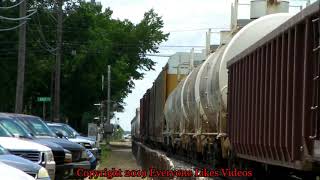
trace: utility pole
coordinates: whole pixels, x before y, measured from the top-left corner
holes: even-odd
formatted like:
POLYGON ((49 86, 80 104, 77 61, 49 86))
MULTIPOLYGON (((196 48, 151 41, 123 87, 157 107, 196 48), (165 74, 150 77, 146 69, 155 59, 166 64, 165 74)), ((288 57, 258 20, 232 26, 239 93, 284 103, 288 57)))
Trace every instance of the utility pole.
POLYGON ((63 0, 57 0, 57 44, 56 60, 55 69, 55 75, 54 98, 54 104, 53 115, 54 113, 53 121, 58 122, 60 121, 60 82, 61 70, 61 66, 62 46, 62 19, 63 14, 62 10, 63 0))
POLYGON ((104 121, 104 103, 105 102, 101 101, 100 108, 100 114, 101 112, 100 117, 100 127, 103 133, 104 121))
MULTIPOLYGON (((102 98, 100 105, 100 127, 102 132, 103 132, 104 122, 104 102, 102 98)), ((102 73, 101 78, 101 87, 102 93, 103 95, 104 87, 104 76, 102 73)))
POLYGON ((110 84, 111 78, 111 67, 112 66, 108 65, 108 84, 107 99, 107 125, 110 125, 110 105, 111 101, 110 96, 111 88, 110 86, 111 82, 110 84))
MULTIPOLYGON (((16 92, 15 111, 17 113, 22 113, 23 105, 24 85, 25 64, 26 41, 26 22, 25 24, 26 19, 22 19, 24 20, 20 20, 20 23, 24 23, 19 29, 19 49, 18 58, 17 77, 16 92)), ((26 6, 27 0, 20 0, 20 2, 23 1, 20 5, 20 7, 19 11, 20 17, 25 17, 26 15, 26 6)))

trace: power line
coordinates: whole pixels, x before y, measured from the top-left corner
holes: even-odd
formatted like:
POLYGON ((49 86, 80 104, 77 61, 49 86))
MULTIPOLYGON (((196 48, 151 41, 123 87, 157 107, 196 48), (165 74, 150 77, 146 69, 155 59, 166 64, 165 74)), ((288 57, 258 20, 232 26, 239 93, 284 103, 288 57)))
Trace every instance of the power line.
POLYGON ((34 10, 30 10, 31 13, 25 16, 17 18, 13 18, 2 16, 0 16, 0 19, 14 21, 19 21, 28 19, 28 18, 37 12, 37 11, 35 8, 34 10))
POLYGON ((171 54, 146 54, 146 56, 150 56, 161 57, 170 57, 173 55, 171 54))
POLYGON ((37 14, 38 26, 39 24, 38 28, 37 28, 40 35, 40 36, 44 42, 44 43, 46 47, 45 49, 41 44, 40 42, 40 46, 41 46, 47 51, 51 53, 53 53, 53 51, 54 51, 58 48, 54 48, 48 44, 44 35, 42 31, 41 25, 39 17, 39 14, 37 14))
POLYGON ((215 27, 211 27, 213 28, 206 28, 190 29, 185 29, 175 30, 163 31, 167 33, 177 32, 181 32, 196 31, 202 31, 206 30, 207 31, 208 29, 217 30, 212 32, 220 32, 222 30, 228 30, 230 29, 223 27, 224 28, 220 27, 222 28, 217 27, 219 28, 215 27))
MULTIPOLYGON (((163 48, 202 48, 205 46, 195 45, 160 45, 156 47, 163 48)), ((113 44, 104 45, 104 47, 132 47, 136 48, 137 47, 136 43, 111 43, 113 44)), ((64 41, 63 44, 66 45, 74 46, 79 45, 89 45, 90 43, 91 42, 82 41, 78 41, 72 42, 68 41, 64 41)), ((2 41, 0 44, 13 44, 17 43, 17 41, 2 41)), ((39 41, 28 41, 28 43, 36 43, 39 41)), ((56 41, 45 41, 48 43, 56 43, 56 41)))
MULTIPOLYGON (((37 48, 39 47, 29 47, 28 50, 29 54, 30 52, 37 53, 43 53, 48 52, 54 55, 56 54, 54 52, 57 50, 55 49, 51 51, 47 50, 43 50, 41 49, 46 47, 37 48)), ((10 55, 16 55, 16 53, 17 49, 13 48, 9 49, 0 49, 0 56, 1 54, 10 55)), ((91 54, 95 54, 100 55, 105 53, 103 52, 97 51, 81 50, 78 52, 91 54)), ((183 51, 180 49, 172 49, 170 50, 175 52, 179 51, 183 51)), ((169 50, 161 49, 164 51, 171 51, 169 50)), ((150 54, 150 53, 142 53, 145 54, 150 54)), ((71 50, 70 53, 66 53, 69 54, 71 54, 71 50)), ((201 52, 200 50, 199 52, 201 52)))
MULTIPOLYGON (((185 29, 169 30, 164 30, 164 33, 180 32, 197 31, 207 31, 208 29, 212 29, 213 31, 211 32, 215 33, 216 32, 220 32, 222 30, 229 30, 229 28, 223 27, 213 27, 211 28, 205 28, 189 29, 185 29)), ((66 31, 65 29, 68 29, 71 30, 66 32, 72 32, 82 30, 80 29, 88 30, 89 26, 78 26, 76 27, 64 27, 64 32, 65 31, 66 31)), ((56 30, 54 26, 48 25, 41 25, 47 29, 56 30)), ((31 26, 36 24, 28 24, 31 25, 31 26)))
POLYGON ((14 5, 5 7, 0 7, 0 9, 10 9, 18 6, 26 0, 23 0, 18 3, 14 5))
POLYGON ((23 22, 16 26, 9 28, 4 29, 0 29, 0 32, 4 31, 8 31, 16 29, 25 24, 26 24, 26 21, 23 22))

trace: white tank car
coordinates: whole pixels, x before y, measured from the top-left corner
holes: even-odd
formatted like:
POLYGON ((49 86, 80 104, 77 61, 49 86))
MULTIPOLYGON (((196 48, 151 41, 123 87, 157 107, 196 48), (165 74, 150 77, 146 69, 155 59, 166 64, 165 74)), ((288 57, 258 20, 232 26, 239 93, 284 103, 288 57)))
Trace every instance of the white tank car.
POLYGON ((172 139, 172 143, 182 140, 183 147, 189 147, 191 144, 185 145, 191 137, 194 138, 192 144, 196 143, 197 152, 203 153, 205 144, 212 143, 218 137, 225 135, 226 131, 226 120, 225 115, 227 107, 227 91, 228 77, 226 65, 230 60, 248 48, 293 16, 287 13, 279 13, 265 16, 253 21, 248 24, 235 34, 232 38, 226 45, 222 45, 212 54, 206 60, 206 61, 192 71, 176 88, 167 99, 164 111, 166 120, 169 126, 169 129, 172 139), (181 137, 181 135, 186 135, 190 138, 181 137), (174 133, 175 137, 172 136, 174 133))
POLYGON ((227 68, 226 66, 229 61, 236 56, 246 49, 251 46, 259 40, 274 30, 290 18, 292 15, 288 13, 276 13, 278 14, 273 14, 265 16, 253 21, 247 25, 243 28, 235 35, 227 46, 222 57, 219 73, 219 88, 222 95, 222 102, 225 108, 227 108, 227 87, 228 81, 227 68))
POLYGON ((223 53, 225 49, 225 45, 221 45, 215 52, 216 53, 211 54, 203 64, 200 69, 198 73, 196 78, 195 89, 195 99, 197 106, 196 105, 200 117, 197 119, 195 119, 197 125, 196 128, 201 130, 202 133, 212 133, 214 134, 219 133, 219 119, 218 114, 221 102, 220 97, 219 88, 219 80, 218 76, 221 59, 223 53))

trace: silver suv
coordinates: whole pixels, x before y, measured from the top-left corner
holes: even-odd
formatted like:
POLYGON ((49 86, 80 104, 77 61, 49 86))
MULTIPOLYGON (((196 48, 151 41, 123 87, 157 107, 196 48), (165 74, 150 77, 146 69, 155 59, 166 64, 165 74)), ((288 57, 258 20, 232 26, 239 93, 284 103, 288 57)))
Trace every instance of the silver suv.
POLYGON ((100 155, 101 151, 97 142, 97 141, 91 138, 82 136, 80 134, 67 124, 61 123, 49 123, 48 121, 47 125, 56 133, 59 134, 64 137, 73 142, 80 144, 90 151, 98 160, 100 159, 100 155))

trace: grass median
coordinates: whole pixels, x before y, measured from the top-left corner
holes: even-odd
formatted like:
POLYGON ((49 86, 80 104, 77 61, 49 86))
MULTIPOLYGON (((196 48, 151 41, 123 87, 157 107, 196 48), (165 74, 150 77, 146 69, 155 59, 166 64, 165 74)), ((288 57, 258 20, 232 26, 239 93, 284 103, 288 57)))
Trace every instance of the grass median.
MULTIPOLYGON (((100 166, 96 169, 101 170, 107 167, 108 161, 109 155, 110 157, 110 152, 111 150, 107 148, 107 145, 103 144, 99 147, 101 147, 101 156, 99 165, 100 166)), ((98 180, 104 180, 107 178, 105 177, 98 177, 98 180)))

